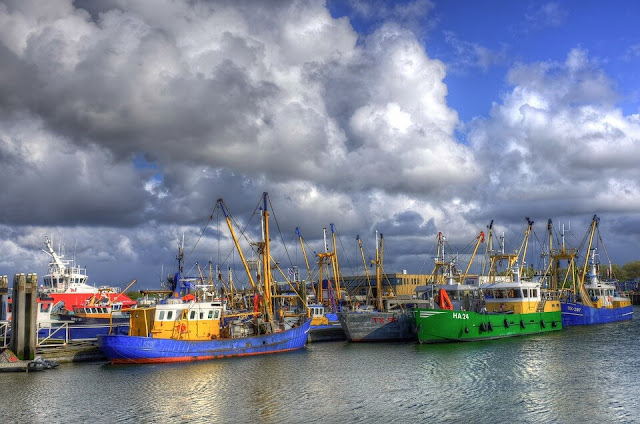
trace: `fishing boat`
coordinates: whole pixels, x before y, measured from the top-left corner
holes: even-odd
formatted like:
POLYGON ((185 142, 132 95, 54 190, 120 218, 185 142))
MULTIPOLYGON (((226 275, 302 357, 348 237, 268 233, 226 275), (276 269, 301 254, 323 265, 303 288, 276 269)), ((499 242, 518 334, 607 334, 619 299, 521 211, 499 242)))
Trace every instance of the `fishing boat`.
MULTIPOLYGON (((376 267, 376 305, 366 305, 362 307, 356 304, 354 309, 341 312, 338 315, 347 340, 351 342, 398 342, 415 341, 416 337, 413 326, 413 317, 412 308, 418 300, 411 298, 406 299, 393 296, 383 297, 382 271, 383 259, 383 234, 379 239, 376 231, 376 259, 371 261, 376 267)), ((362 252, 362 246, 359 236, 357 240, 362 252)))
MULTIPOLYGON (((600 219, 594 214, 589 231, 589 241, 587 249, 589 253, 585 259, 584 265, 581 273, 570 289, 561 290, 562 320, 563 326, 603 324, 612 322, 630 320, 633 316, 633 307, 631 303, 631 299, 618 293, 614 285, 600 280, 598 271, 597 248, 593 248, 593 240, 598 228, 600 219)), ((575 254, 570 259, 570 263, 574 264, 575 254)))
MULTIPOLYGON (((500 251, 494 253, 492 248, 493 230, 493 220, 489 226, 489 238, 487 251, 490 255, 490 284, 481 287, 456 282, 450 274, 446 286, 430 286, 433 307, 428 308, 418 308, 414 310, 414 320, 419 343, 428 343, 485 340, 556 331, 562 329, 562 320, 560 302, 551 292, 543 292, 540 281, 527 281, 519 278, 524 268, 517 265, 520 256, 524 264, 529 236, 534 222, 527 218, 528 226, 520 249, 517 254, 506 253, 504 247, 504 237, 502 237, 500 251), (511 277, 510 281, 495 281, 498 262, 507 260, 511 277)), ((425 297, 428 289, 418 293, 419 297, 425 297)))
MULTIPOLYGON (((332 234, 333 250, 329 251, 327 240, 327 230, 323 227, 324 252, 318 253, 318 283, 315 287, 311 282, 311 288, 313 292, 310 297, 306 295, 306 284, 302 283, 300 287, 304 287, 305 297, 308 303, 311 296, 316 303, 307 304, 312 318, 308 341, 309 343, 316 342, 345 340, 345 334, 337 314, 341 307, 342 293, 340 285, 340 271, 337 254, 336 243, 336 232, 333 222, 330 226, 332 234), (332 272, 334 278, 329 278, 332 272), (322 277, 326 274, 327 278, 322 277)), ((296 227, 295 231, 300 243, 310 282, 313 280, 300 228, 296 227)))
MULTIPOLYGON (((588 233, 588 240, 587 253, 582 270, 573 281, 569 288, 559 286, 563 325, 567 326, 600 324, 633 319, 633 309, 630 298, 619 294, 614 285, 600 280, 597 256, 597 248, 593 248, 593 242, 596 232, 598 232, 599 218, 594 214, 588 233)), ((577 255, 577 249, 565 249, 563 236, 562 248, 558 251, 552 249, 550 255, 554 259, 553 266, 560 259, 567 259, 569 263, 567 272, 576 275, 575 259, 577 255)), ((550 242, 551 246, 551 220, 549 220, 550 242)), ((553 270, 552 275, 557 278, 557 270, 553 270)))
POLYGON ((42 297, 38 299, 36 321, 39 343, 54 340, 70 342, 75 341, 95 341, 98 335, 116 334, 127 334, 129 327, 129 319, 123 320, 110 320, 108 317, 106 320, 86 321, 79 321, 60 319, 67 314, 59 313, 60 303, 56 303, 52 298, 42 297))
POLYGON ((308 305, 311 315, 311 323, 308 341, 310 343, 343 340, 346 338, 344 331, 336 313, 329 312, 325 311, 324 305, 318 304, 310 304, 308 305))
POLYGON ((562 329, 562 318, 560 310, 560 303, 557 299, 543 298, 540 284, 521 280, 516 268, 513 281, 496 283, 483 288, 459 284, 442 286, 438 290, 436 305, 432 308, 418 308, 414 310, 415 325, 419 343, 426 343, 485 340, 555 331, 562 329))
MULTIPOLYGON (((130 307, 119 300, 122 293, 114 298, 110 297, 111 289, 99 289, 98 293, 91 296, 83 305, 74 307, 72 313, 59 313, 57 318, 61 321, 66 321, 81 324, 98 324, 121 323, 128 323, 130 307)), ((133 280, 124 291, 128 290, 137 280, 133 280)))
MULTIPOLYGON (((53 248, 50 237, 45 237, 45 244, 46 250, 42 250, 50 256, 51 260, 48 265, 48 272, 43 277, 44 284, 41 291, 43 295, 53 299, 54 303, 63 302, 66 309, 71 311, 76 307, 82 306, 91 296, 97 294, 100 289, 87 284, 88 277, 86 269, 76 264, 75 260, 71 259, 70 260, 64 259, 62 252, 56 252, 53 248)), ((107 295, 112 301, 116 298, 123 303, 123 307, 131 307, 136 303, 115 287, 108 287, 109 292, 107 295)), ((107 287, 100 287, 103 289, 107 289, 107 287)))
MULTIPOLYGON (((263 256, 257 285, 249 270, 249 266, 240 248, 226 207, 221 198, 217 202, 225 216, 231 235, 255 293, 253 311, 240 313, 226 311, 224 303, 215 301, 215 293, 198 290, 187 295, 176 291, 173 296, 150 308, 135 308, 131 314, 129 335, 110 335, 98 337, 98 345, 105 356, 113 363, 131 363, 184 362, 285 352, 305 347, 311 322, 307 315, 301 316, 297 322, 292 322, 290 317, 285 321, 277 321, 274 312, 273 281, 271 272, 273 260, 270 255, 268 200, 268 194, 263 193, 262 222, 262 241, 256 243, 258 252, 263 256)), ((179 255, 179 274, 182 268, 179 255)), ((176 282, 181 281, 177 274, 176 282)))

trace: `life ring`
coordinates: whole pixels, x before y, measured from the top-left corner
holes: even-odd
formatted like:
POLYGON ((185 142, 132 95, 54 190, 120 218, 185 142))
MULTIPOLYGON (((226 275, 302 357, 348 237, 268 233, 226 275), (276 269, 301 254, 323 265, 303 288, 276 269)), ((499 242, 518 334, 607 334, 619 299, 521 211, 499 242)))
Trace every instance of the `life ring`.
POLYGON ((492 322, 489 322, 487 326, 487 327, 489 331, 493 331, 493 327, 492 322))
POLYGON ((509 323, 508 319, 505 318, 504 321, 504 326, 505 328, 509 328, 509 323))
POLYGON ((541 328, 546 328, 546 324, 544 320, 541 320, 540 322, 541 328))
POLYGON ((446 310, 453 310, 453 306, 451 301, 447 293, 442 287, 439 291, 440 304, 440 308, 446 310))
POLYGON ((524 320, 520 320, 520 326, 523 330, 525 328, 525 324, 524 320))

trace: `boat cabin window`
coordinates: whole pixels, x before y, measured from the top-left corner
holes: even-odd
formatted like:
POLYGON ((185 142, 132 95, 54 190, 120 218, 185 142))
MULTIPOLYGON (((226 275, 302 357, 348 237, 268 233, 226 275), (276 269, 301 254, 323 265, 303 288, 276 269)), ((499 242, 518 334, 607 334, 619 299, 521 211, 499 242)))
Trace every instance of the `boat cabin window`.
POLYGON ((160 311, 159 314, 158 319, 160 320, 164 320, 165 311, 160 311))
POLYGON ((217 309, 215 310, 214 319, 219 319, 220 317, 220 309, 217 309))
POLYGON ((497 290, 493 290, 493 294, 495 298, 507 298, 508 296, 508 290, 498 289, 497 290))
POLYGON ((190 320, 194 320, 196 315, 196 311, 191 311, 190 316, 189 320, 190 318, 190 320))
POLYGON ((523 292, 523 296, 524 298, 528 298, 529 296, 529 289, 524 289, 523 292))
POLYGON ((538 296, 537 291, 537 289, 532 289, 532 292, 531 297, 536 297, 538 296))
POLYGON ((213 317, 213 310, 209 310, 208 313, 208 319, 212 319, 213 317))
POLYGON ((173 318, 173 311, 168 311, 167 314, 167 320, 172 320, 173 318))
POLYGON ((199 315, 199 319, 201 320, 204 319, 204 315, 205 313, 204 311, 200 311, 199 315))

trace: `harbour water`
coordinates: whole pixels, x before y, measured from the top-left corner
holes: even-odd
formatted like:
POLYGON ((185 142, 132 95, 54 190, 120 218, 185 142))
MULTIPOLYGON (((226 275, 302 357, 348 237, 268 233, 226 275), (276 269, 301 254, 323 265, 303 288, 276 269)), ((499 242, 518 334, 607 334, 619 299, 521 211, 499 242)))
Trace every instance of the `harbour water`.
POLYGON ((385 422, 562 423, 591 422, 640 422, 640 308, 635 307, 633 321, 586 327, 570 327, 556 333, 482 342, 433 345, 403 344, 354 344, 335 342, 311 344, 301 351, 282 354, 218 360, 200 363, 118 366, 103 363, 63 364, 58 369, 35 373, 0 374, 0 414, 3 422, 94 422, 99 423, 180 422, 266 423, 333 422, 364 423, 385 422))

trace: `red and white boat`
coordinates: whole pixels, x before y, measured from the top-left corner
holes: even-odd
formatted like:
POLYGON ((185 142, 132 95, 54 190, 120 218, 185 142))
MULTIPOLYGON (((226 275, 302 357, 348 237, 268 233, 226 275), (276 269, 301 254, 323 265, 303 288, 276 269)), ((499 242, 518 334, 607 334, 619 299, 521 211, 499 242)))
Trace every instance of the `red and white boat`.
POLYGON ((73 259, 69 260, 65 259, 63 253, 56 253, 49 238, 45 236, 45 244, 46 250, 42 250, 52 258, 49 263, 48 273, 44 275, 43 280, 42 294, 53 299, 54 305, 61 301, 64 302, 65 308, 70 311, 85 304, 88 299, 102 291, 108 297, 111 302, 122 302, 123 309, 129 308, 135 305, 136 302, 132 300, 124 293, 120 293, 120 289, 116 287, 97 287, 87 284, 88 275, 85 268, 80 267, 73 259))

